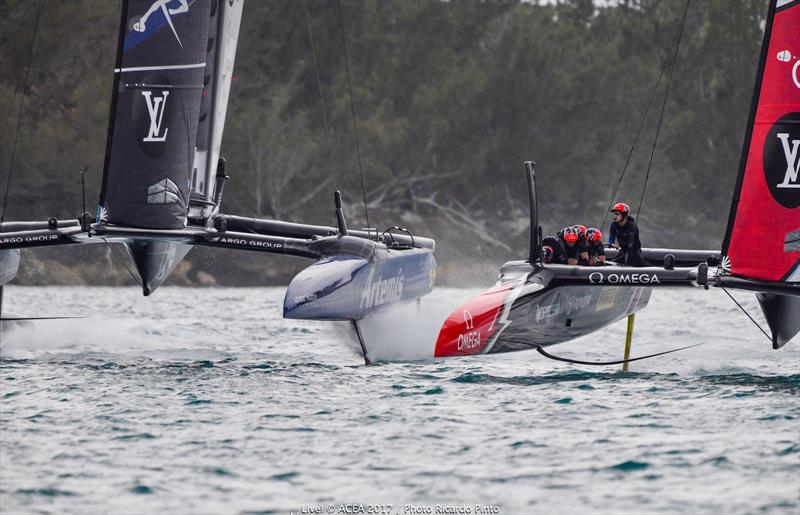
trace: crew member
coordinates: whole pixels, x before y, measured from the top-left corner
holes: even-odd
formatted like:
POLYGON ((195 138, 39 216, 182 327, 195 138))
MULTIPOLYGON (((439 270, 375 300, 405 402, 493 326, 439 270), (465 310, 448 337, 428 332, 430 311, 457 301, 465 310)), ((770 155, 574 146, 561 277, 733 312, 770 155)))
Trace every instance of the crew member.
POLYGON ((578 265, 580 261, 581 266, 582 265, 588 264, 588 255, 585 248, 582 248, 579 242, 580 239, 579 232, 575 227, 571 226, 565 228, 558 233, 560 241, 563 245, 566 254, 567 264, 574 265, 578 265))
POLYGON ((589 265, 592 266, 601 266, 605 265, 605 260, 604 249, 602 239, 602 233, 597 228, 589 228, 586 232, 586 241, 589 265))
POLYGON ((638 227, 635 222, 634 218, 630 215, 630 207, 624 203, 617 203, 612 207, 613 219, 610 229, 609 245, 619 249, 619 254, 614 261, 630 266, 638 267, 649 266, 648 262, 644 260, 642 253, 638 227))
POLYGON ((543 248, 543 260, 545 263, 562 264, 566 264, 567 262, 566 253, 564 247, 557 237, 548 236, 542 239, 543 248), (550 249, 550 256, 548 261, 547 254, 547 249, 550 249))
POLYGON ((580 250, 580 255, 581 257, 578 264, 582 266, 588 266, 589 264, 588 248, 586 235, 587 231, 586 226, 579 224, 572 226, 578 231, 579 237, 578 243, 580 250))
POLYGON ((586 226, 579 224, 572 226, 579 232, 579 236, 581 240, 586 241, 586 236, 587 230, 586 226))

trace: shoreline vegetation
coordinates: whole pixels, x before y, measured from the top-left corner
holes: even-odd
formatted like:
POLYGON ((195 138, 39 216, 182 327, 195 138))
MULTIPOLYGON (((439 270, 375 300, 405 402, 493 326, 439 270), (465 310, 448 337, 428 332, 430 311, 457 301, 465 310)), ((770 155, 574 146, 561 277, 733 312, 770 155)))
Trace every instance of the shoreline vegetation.
MULTIPOLYGON (((91 244, 90 248, 76 249, 72 252, 44 253, 39 249, 35 252, 23 250, 21 258, 19 274, 8 284, 30 286, 137 286, 137 280, 126 267, 134 268, 121 244, 112 249, 91 244)), ((299 271, 310 265, 313 261, 279 256, 251 255, 243 256, 241 252, 230 251, 222 260, 218 252, 196 248, 176 267, 163 286, 208 287, 263 287, 286 286, 299 271)), ((495 282, 499 263, 485 260, 484 261, 458 264, 444 263, 437 267, 436 286, 460 287, 486 286, 495 282)))

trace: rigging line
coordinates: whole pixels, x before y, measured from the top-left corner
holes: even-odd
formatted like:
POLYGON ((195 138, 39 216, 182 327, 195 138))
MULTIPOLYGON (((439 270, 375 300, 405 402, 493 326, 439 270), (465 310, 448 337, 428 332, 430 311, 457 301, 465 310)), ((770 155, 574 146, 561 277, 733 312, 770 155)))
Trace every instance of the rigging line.
POLYGON ((317 54, 313 36, 308 6, 308 0, 304 0, 303 4, 306 23, 313 60, 320 101, 322 116, 328 144, 329 161, 332 153, 332 145, 331 136, 323 94, 317 54))
POLYGON ((667 102, 672 79, 677 63, 678 53, 682 37, 683 30, 685 26, 686 18, 691 0, 687 0, 679 32, 677 44, 676 44, 671 67, 667 79, 666 89, 662 104, 652 148, 644 183, 636 216, 638 220, 641 209, 646 189, 657 144, 666 104, 667 102))
POLYGON ((755 326, 766 336, 768 340, 772 343, 772 338, 761 326, 745 309, 728 291, 726 288, 722 287, 722 289, 748 318, 752 321, 755 326))
POLYGON ((0 224, 4 221, 11 181, 13 175, 18 137, 20 131, 26 91, 28 84, 31 65, 40 20, 43 8, 44 0, 39 0, 31 42, 25 76, 22 89, 22 95, 18 112, 17 122, 15 134, 13 142, 10 163, 8 173, 2 208, 0 215, 0 224))
MULTIPOLYGON (((646 121, 651 106, 654 99, 663 75, 667 68, 670 62, 669 53, 667 52, 657 80, 651 91, 641 120, 631 147, 626 157, 626 160, 616 185, 611 196, 608 207, 605 211, 603 220, 598 229, 602 231, 608 217, 609 213, 628 167, 646 121)), ((680 29, 677 29, 672 39, 669 49, 673 48, 677 40, 680 29)))
POLYGON ((345 60, 347 81, 353 127, 354 135, 355 148, 359 172, 361 181, 362 197, 364 208, 367 227, 371 227, 369 220, 364 175, 361 159, 356 117, 354 106, 351 80, 350 75, 349 58, 347 50, 343 18, 340 0, 335 0, 337 8, 343 50, 345 60))
POLYGON ((698 346, 705 344, 703 343, 700 343, 691 345, 652 354, 634 358, 612 361, 598 362, 578 360, 556 356, 548 353, 540 346, 536 346, 535 350, 549 359, 569 363, 585 365, 598 365, 602 366, 623 364, 646 359, 672 353, 698 346))
POLYGON ((110 243, 106 238, 101 238, 112 252, 118 259, 123 265, 128 272, 134 280, 135 283, 141 287, 143 287, 142 283, 136 275, 131 270, 123 257, 117 253, 116 249, 110 243))
MULTIPOLYGON (((19 83, 15 87, 10 103, 3 117, 2 124, 0 127, 0 141, 4 141, 5 131, 8 124, 7 123, 16 102, 17 92, 19 88, 19 83)), ((2 155, 2 147, 0 147, 0 156, 2 155)), ((0 157, 0 163, 4 160, 0 157)))

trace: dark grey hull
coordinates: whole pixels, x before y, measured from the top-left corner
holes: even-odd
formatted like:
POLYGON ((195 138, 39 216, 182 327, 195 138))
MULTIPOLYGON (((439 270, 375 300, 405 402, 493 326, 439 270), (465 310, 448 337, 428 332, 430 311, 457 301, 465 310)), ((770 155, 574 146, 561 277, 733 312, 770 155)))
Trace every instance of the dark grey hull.
POLYGON ((524 350, 561 343, 590 334, 618 321, 642 309, 648 304, 652 289, 644 286, 618 287, 567 286, 546 289, 515 300, 509 315, 510 323, 497 337, 493 345, 484 352, 497 353, 524 350))

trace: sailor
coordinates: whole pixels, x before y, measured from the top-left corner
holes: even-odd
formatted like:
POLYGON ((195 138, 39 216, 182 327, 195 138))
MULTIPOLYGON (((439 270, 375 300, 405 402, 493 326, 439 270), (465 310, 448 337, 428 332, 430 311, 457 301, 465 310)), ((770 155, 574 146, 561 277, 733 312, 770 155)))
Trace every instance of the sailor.
POLYGON ((578 231, 579 237, 578 243, 579 245, 581 258, 578 264, 582 266, 588 266, 589 264, 588 248, 586 236, 587 230, 586 226, 579 224, 572 226, 578 231))
POLYGON ((585 248, 581 244, 579 231, 573 226, 562 229, 558 234, 560 242, 564 248, 567 260, 567 264, 574 265, 584 265, 588 264, 588 255, 585 248))
POLYGON ((543 263, 563 264, 567 263, 566 253, 564 247, 561 243, 558 238, 549 236, 542 239, 543 248, 542 246, 543 263), (548 259, 548 248, 551 256, 548 259))
POLYGON ((611 210, 613 214, 613 221, 610 228, 609 245, 619 249, 619 254, 613 261, 622 263, 628 266, 641 267, 650 265, 642 256, 641 244, 639 236, 639 231, 634 219, 630 214, 630 206, 624 203, 616 203, 611 210))
POLYGON ((596 228, 590 228, 586 230, 586 241, 589 265, 590 266, 601 266, 605 265, 604 249, 602 239, 602 233, 596 228))

